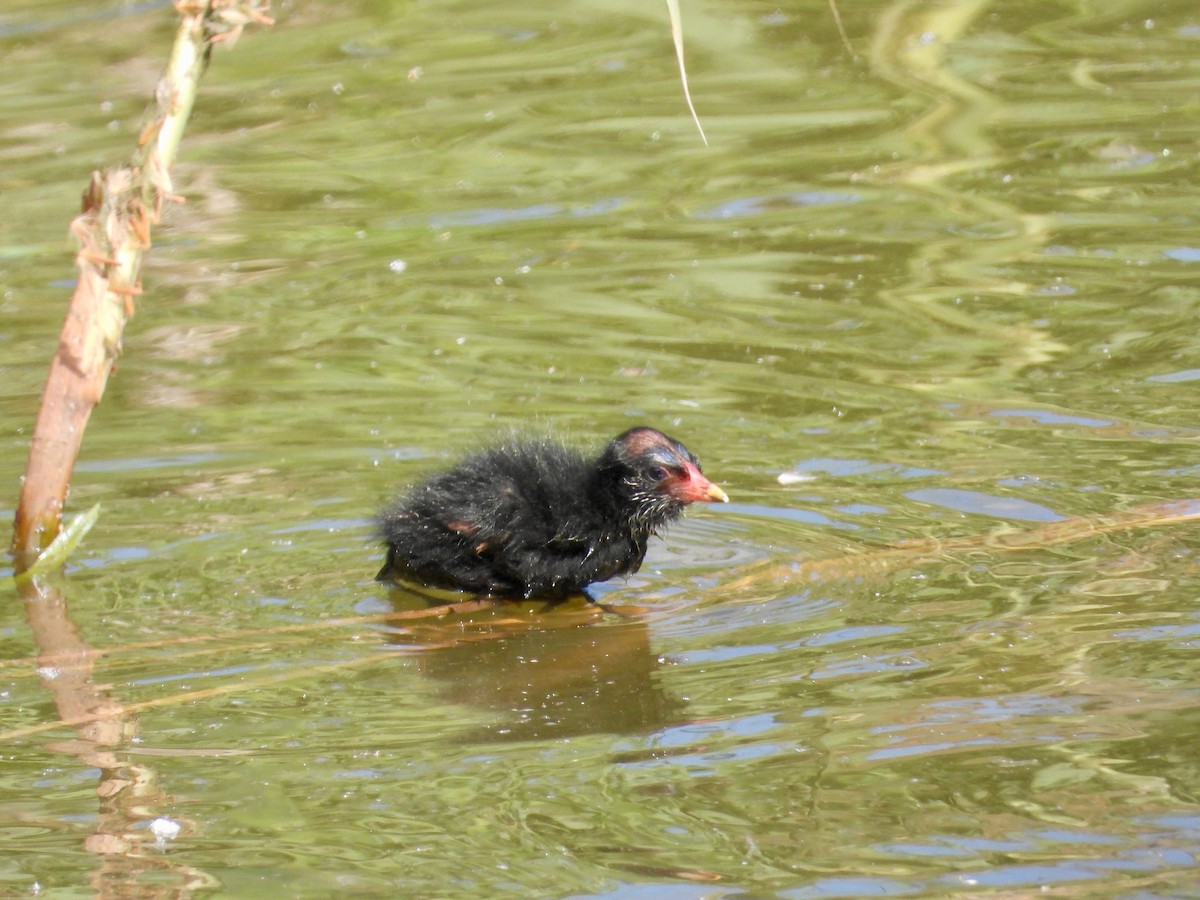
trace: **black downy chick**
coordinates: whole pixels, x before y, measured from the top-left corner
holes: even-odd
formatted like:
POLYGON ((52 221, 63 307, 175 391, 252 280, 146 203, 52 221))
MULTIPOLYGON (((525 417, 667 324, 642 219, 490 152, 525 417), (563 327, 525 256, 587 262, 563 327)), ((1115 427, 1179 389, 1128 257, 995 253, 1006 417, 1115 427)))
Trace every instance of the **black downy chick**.
POLYGON ((376 580, 405 579, 433 587, 455 589, 493 597, 561 599, 583 591, 590 584, 637 571, 645 556, 649 537, 681 514, 690 502, 729 502, 725 492, 702 475, 698 459, 677 441, 650 427, 637 427, 612 439, 594 459, 555 443, 520 439, 471 455, 452 468, 411 489, 378 517, 379 532, 387 546, 387 560, 376 580))

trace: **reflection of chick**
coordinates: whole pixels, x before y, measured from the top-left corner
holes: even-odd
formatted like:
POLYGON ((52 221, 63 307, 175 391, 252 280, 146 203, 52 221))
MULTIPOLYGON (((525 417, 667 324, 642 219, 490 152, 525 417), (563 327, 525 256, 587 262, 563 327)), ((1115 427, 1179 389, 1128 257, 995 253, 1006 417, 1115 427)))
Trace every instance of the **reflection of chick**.
MULTIPOLYGON (((496 718, 473 735, 472 740, 501 742, 555 738, 598 733, 625 734, 649 733, 680 723, 686 706, 664 686, 659 656, 651 651, 650 630, 644 621, 630 620, 614 623, 612 615, 603 617, 604 625, 582 626, 583 604, 561 606, 552 614, 531 616, 527 629, 516 629, 510 620, 501 631, 490 630, 463 641, 462 620, 456 616, 439 634, 447 643, 421 648, 406 656, 407 663, 429 680, 442 700, 487 713, 496 718)), ((421 634, 425 640, 437 641, 437 627, 421 634)), ((413 649, 405 637, 400 642, 413 649)))

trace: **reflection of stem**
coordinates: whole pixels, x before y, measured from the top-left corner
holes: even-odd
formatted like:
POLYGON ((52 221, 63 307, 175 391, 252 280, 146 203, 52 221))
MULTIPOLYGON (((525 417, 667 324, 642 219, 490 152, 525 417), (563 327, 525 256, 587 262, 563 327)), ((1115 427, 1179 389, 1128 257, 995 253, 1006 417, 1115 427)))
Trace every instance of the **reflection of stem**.
MULTIPOLYGON (((1047 242, 1053 221, 1050 216, 1025 212, 987 195, 957 189, 951 178, 995 167, 1002 158, 988 129, 1004 111, 1004 103, 995 94, 957 74, 947 63, 947 48, 985 12, 990 0, 959 0, 929 4, 900 0, 881 16, 869 54, 873 68, 889 81, 929 98, 932 106, 904 129, 903 135, 924 149, 919 158, 883 169, 878 178, 903 184, 936 200, 938 206, 973 226, 984 224, 997 233, 987 239, 971 239, 956 235, 923 241, 909 264, 910 276, 901 291, 883 291, 881 299, 908 312, 915 310, 945 327, 969 334, 980 334, 1003 345, 987 362, 993 378, 1056 358, 1064 347, 1039 328, 982 323, 967 310, 944 300, 978 293, 1024 295, 1031 291, 1027 284, 989 274, 999 260, 1011 260, 1033 254, 1047 242)), ((933 388, 944 392, 951 382, 961 389, 969 388, 980 376, 945 373, 934 381, 912 384, 914 388, 933 388)))
POLYGON ((970 26, 989 4, 988 0, 962 0, 930 6, 905 1, 890 6, 880 18, 869 54, 872 67, 887 79, 908 89, 929 95, 936 102, 931 109, 905 129, 906 134, 926 145, 929 156, 952 160, 951 165, 974 167, 992 164, 993 143, 987 135, 984 126, 1001 106, 994 94, 964 80, 945 68, 947 46, 970 26))
MULTIPOLYGON (((61 720, 79 723, 76 739, 54 742, 48 749, 77 757, 84 766, 98 768, 102 774, 96 789, 100 802, 97 826, 85 841, 85 848, 104 860, 92 878, 98 896, 127 896, 130 887, 142 873, 151 868, 180 868, 159 858, 144 857, 140 849, 150 837, 147 831, 136 832, 136 824, 154 816, 153 809, 163 807, 166 799, 157 787, 154 772, 146 766, 131 764, 126 754, 114 749, 137 735, 137 720, 112 699, 108 685, 97 684, 92 676, 96 653, 85 643, 71 619, 64 595, 38 576, 22 581, 20 589, 32 635, 39 649, 39 671, 52 690, 61 720)), ((194 884, 204 877, 188 870, 183 876, 184 883, 194 884)))
MULTIPOLYGON (((83 640, 70 619, 65 600, 61 593, 41 579, 35 578, 20 585, 28 620, 39 651, 37 659, 41 673, 53 691, 59 713, 64 719, 77 720, 113 711, 119 706, 111 701, 106 687, 96 685, 92 679, 94 652, 83 640)), ((111 720, 105 725, 90 726, 81 730, 79 738, 91 745, 112 746, 134 737, 135 724, 111 720)), ((88 760, 89 765, 106 766, 106 761, 88 760)))

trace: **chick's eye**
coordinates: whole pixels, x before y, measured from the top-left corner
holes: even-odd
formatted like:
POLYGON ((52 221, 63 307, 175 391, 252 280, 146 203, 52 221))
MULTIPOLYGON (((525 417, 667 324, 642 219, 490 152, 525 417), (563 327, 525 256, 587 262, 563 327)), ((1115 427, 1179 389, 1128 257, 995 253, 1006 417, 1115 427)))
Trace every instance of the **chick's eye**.
POLYGON ((652 481, 663 481, 667 476, 667 470, 661 466, 652 466, 647 470, 647 474, 652 481))

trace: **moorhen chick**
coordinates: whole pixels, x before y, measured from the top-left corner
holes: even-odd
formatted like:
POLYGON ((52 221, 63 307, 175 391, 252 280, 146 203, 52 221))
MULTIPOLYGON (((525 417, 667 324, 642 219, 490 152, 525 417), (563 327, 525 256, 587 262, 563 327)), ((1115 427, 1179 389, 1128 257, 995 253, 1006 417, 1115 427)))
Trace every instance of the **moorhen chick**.
POLYGON ((376 580, 407 579, 432 587, 461 590, 499 598, 542 598, 557 600, 584 591, 588 585, 638 570, 645 556, 649 537, 674 519, 692 502, 729 502, 725 492, 703 476, 698 459, 679 442, 650 427, 636 427, 612 439, 594 459, 554 442, 520 439, 471 455, 454 467, 411 489, 378 517, 379 532, 387 546, 387 560, 376 580))

